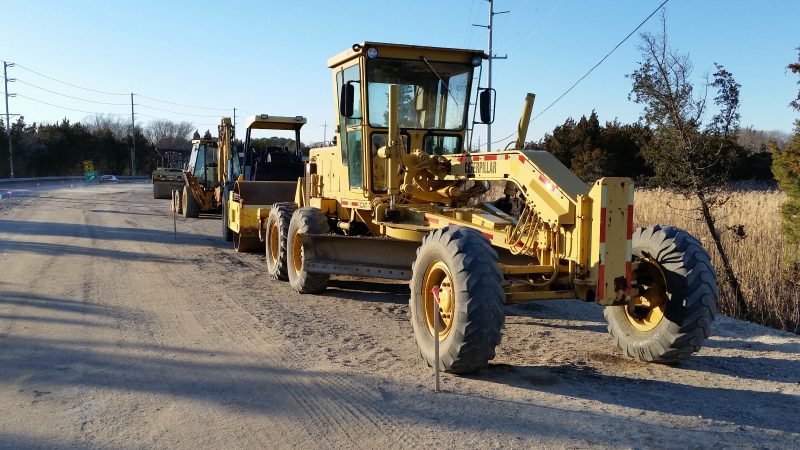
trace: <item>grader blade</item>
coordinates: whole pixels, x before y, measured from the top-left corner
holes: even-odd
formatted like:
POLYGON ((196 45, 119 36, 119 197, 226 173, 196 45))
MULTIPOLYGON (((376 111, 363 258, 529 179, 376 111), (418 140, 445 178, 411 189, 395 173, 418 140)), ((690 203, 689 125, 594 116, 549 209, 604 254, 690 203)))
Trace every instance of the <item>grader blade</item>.
POLYGON ((304 234, 301 236, 303 251, 304 265, 309 272, 343 275, 351 275, 404 280, 410 280, 412 275, 411 267, 416 257, 416 251, 419 246, 419 242, 398 240, 389 238, 377 238, 335 235, 322 235, 304 234))

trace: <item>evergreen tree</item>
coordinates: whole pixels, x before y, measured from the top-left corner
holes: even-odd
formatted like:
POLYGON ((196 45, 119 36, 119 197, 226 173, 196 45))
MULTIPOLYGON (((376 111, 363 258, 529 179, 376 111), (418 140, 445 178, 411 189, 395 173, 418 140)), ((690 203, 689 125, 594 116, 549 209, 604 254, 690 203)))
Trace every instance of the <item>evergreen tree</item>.
MULTIPOLYGON (((774 143, 770 144, 774 152, 772 169, 781 189, 786 193, 787 199, 781 206, 782 228, 787 244, 790 248, 787 254, 788 259, 785 263, 786 277, 789 281, 800 284, 800 118, 795 123, 794 134, 788 145, 780 151, 774 143)), ((800 48, 798 48, 798 61, 789 65, 788 68, 794 73, 800 74, 800 48)), ((800 112, 800 90, 797 99, 793 100, 789 105, 800 112)))

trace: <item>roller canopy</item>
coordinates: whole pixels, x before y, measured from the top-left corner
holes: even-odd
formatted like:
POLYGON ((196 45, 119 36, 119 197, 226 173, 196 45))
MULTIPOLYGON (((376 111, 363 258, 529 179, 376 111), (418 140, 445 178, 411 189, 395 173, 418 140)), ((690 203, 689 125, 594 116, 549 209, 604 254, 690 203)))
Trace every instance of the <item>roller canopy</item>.
POLYGON ((272 116, 264 114, 247 117, 246 124, 247 129, 262 129, 285 130, 298 130, 307 123, 307 119, 302 116, 287 117, 283 116, 272 116))

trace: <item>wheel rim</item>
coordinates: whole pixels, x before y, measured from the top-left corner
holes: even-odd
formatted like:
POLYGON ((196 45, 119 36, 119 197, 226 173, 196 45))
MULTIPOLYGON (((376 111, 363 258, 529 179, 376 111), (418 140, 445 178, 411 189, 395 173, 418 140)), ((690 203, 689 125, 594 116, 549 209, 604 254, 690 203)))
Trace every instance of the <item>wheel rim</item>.
POLYGON ((269 250, 268 254, 272 262, 277 261, 279 256, 278 254, 279 252, 279 230, 276 222, 270 227, 269 234, 269 250))
POLYGON ((430 335, 434 336, 434 317, 438 315, 439 325, 439 339, 444 340, 450 333, 454 320, 456 305, 456 297, 451 274, 446 264, 442 261, 436 260, 430 264, 425 272, 423 280, 422 303, 424 321, 430 335), (433 311, 437 294, 439 299, 435 315, 433 311))
POLYGON ((294 234, 292 249, 293 261, 293 266, 295 273, 299 274, 302 270, 302 259, 303 255, 301 239, 301 235, 299 231, 294 234))
POLYGON ((640 295, 633 298, 629 306, 624 307, 625 315, 632 326, 639 331, 648 332, 656 328, 664 318, 664 313, 669 299, 667 293, 665 276, 658 263, 648 258, 641 258, 641 264, 643 265, 647 275, 647 279, 646 283, 640 285, 640 295))

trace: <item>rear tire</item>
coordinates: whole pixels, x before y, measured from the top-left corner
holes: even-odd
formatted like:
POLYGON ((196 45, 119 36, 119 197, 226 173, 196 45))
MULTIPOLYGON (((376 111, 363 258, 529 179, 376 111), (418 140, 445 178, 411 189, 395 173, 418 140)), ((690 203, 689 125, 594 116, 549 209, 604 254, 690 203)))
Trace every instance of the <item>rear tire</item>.
POLYGON ((432 232, 422 240, 412 269, 410 309, 414 335, 421 355, 430 367, 435 364, 434 339, 433 289, 437 287, 439 298, 438 310, 440 350, 440 369, 453 373, 470 373, 485 367, 495 356, 495 348, 501 341, 505 317, 503 309, 505 295, 502 285, 503 276, 498 266, 498 255, 484 236, 475 230, 462 227, 445 227, 432 232))
POLYGON ((199 208, 191 192, 188 187, 184 187, 182 194, 182 206, 183 214, 185 218, 195 218, 199 217, 199 208))
POLYGON ((288 238, 289 228, 292 216, 297 208, 294 203, 286 202, 281 203, 275 203, 272 207, 269 214, 266 226, 266 255, 267 271, 272 279, 288 281, 288 238))
POLYGON ((640 287, 641 295, 633 299, 631 305, 605 308, 603 313, 608 321, 608 330, 615 342, 627 356, 646 362, 672 363, 685 359, 700 349, 704 341, 710 334, 710 327, 717 313, 715 305, 719 295, 715 273, 707 253, 698 240, 683 230, 673 227, 656 225, 646 228, 639 228, 633 235, 633 258, 640 261, 639 269, 633 274, 640 287))
POLYGON ((288 230, 287 241, 287 264, 288 279, 293 289, 300 293, 319 293, 324 291, 327 287, 330 275, 321 273, 313 273, 306 271, 303 261, 302 243, 299 237, 303 234, 324 234, 329 232, 330 228, 326 216, 317 208, 307 207, 296 210, 292 216, 288 230))

